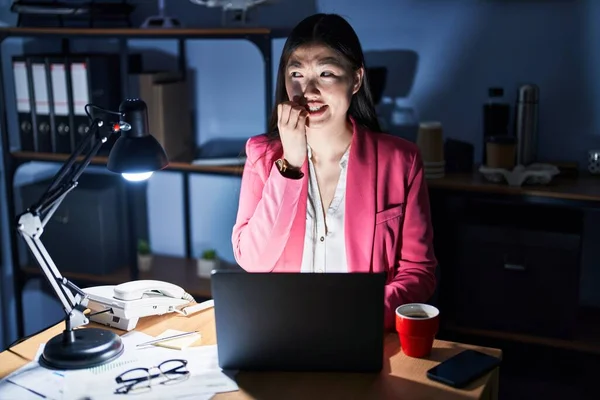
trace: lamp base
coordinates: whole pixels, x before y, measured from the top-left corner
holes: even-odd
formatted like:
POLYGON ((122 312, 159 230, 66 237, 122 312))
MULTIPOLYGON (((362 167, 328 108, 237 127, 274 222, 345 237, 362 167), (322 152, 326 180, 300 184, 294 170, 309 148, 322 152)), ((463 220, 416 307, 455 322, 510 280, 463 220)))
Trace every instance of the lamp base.
POLYGON ((120 337, 114 333, 108 330, 95 328, 82 328, 70 332, 65 330, 62 334, 56 336, 47 342, 41 355, 39 361, 41 365, 53 369, 69 370, 90 368, 110 362, 119 357, 124 352, 124 346, 120 337))

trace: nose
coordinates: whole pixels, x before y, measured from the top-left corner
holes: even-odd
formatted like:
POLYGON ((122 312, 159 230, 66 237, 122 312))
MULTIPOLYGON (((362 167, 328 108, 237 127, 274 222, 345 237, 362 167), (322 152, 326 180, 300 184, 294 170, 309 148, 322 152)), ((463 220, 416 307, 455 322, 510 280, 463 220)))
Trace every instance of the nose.
POLYGON ((306 85, 303 91, 304 95, 306 98, 310 98, 312 96, 321 94, 320 93, 317 83, 316 79, 310 79, 306 81, 306 85))

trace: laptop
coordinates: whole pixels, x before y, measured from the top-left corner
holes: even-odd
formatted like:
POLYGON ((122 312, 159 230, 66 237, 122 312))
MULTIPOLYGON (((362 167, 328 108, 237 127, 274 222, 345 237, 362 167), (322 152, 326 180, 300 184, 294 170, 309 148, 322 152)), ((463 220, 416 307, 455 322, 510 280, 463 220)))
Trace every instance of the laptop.
POLYGON ((383 365, 384 325, 384 290, 386 273, 248 273, 244 271, 214 270, 211 277, 212 294, 214 301, 219 366, 223 369, 254 371, 302 371, 379 372, 383 365))

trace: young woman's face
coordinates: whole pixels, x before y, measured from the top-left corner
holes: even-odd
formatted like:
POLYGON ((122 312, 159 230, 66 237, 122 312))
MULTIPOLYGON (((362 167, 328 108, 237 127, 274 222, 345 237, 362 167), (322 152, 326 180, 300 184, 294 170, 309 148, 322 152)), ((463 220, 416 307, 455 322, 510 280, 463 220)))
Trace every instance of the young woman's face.
POLYGON ((352 71, 345 60, 338 53, 323 45, 310 45, 297 48, 289 58, 286 68, 285 84, 288 98, 306 107, 309 112, 307 124, 311 129, 329 126, 336 124, 345 123, 352 96, 359 90, 364 70, 352 71))

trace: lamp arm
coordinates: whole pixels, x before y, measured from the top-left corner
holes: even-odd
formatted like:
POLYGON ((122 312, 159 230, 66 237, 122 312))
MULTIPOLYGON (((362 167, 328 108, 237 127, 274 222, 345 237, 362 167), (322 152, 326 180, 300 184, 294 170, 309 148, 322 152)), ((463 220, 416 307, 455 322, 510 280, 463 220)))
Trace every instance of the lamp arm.
POLYGON ((90 126, 92 126, 87 133, 79 143, 75 149, 66 161, 55 175, 44 196, 47 196, 49 192, 55 190, 58 184, 64 179, 66 175, 71 169, 77 159, 83 152, 86 147, 88 147, 95 133, 93 126, 97 125, 101 122, 93 121, 90 126))
POLYGON ((17 228, 20 234, 24 239, 58 298, 61 302, 67 317, 65 331, 70 332, 75 328, 87 324, 89 319, 84 315, 85 307, 80 305, 87 296, 82 290, 63 276, 58 269, 40 239, 43 233, 45 226, 68 193, 77 186, 77 180, 99 150, 102 145, 113 132, 112 128, 108 133, 102 133, 99 128, 103 126, 103 121, 95 118, 90 125, 88 132, 79 145, 63 165, 46 191, 37 202, 24 213, 19 216, 17 228), (85 147, 90 145, 91 140, 95 135, 98 139, 84 157, 80 164, 75 166, 75 162, 85 147))
POLYGON ((96 119, 91 122, 87 133, 74 151, 56 174, 48 188, 35 205, 30 208, 32 212, 43 214, 67 191, 73 189, 68 186, 76 186, 77 180, 90 163, 92 158, 96 155, 101 146, 113 132, 112 128, 109 134, 102 134, 100 128, 105 124, 101 119, 96 119), (75 166, 77 159, 82 153, 85 148, 89 147, 91 140, 96 136, 98 140, 85 156, 81 163, 75 166))

